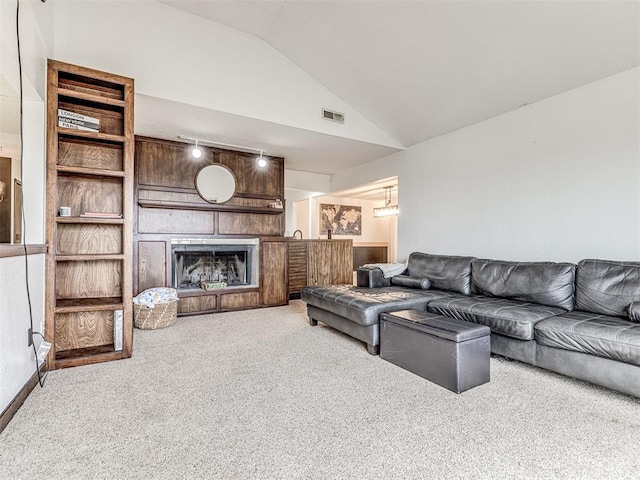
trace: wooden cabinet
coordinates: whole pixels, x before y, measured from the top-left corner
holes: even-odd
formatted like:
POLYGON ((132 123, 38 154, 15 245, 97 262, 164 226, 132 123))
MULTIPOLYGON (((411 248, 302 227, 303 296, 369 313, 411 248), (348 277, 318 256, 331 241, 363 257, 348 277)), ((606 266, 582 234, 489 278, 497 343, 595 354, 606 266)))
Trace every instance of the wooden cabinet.
POLYGON ((353 284, 352 266, 353 262, 353 253, 352 240, 290 240, 289 245, 288 267, 289 271, 289 294, 292 298, 297 297, 302 288, 307 285, 353 284))
POLYGON ((270 238, 261 239, 260 247, 261 269, 260 279, 261 305, 268 306, 283 305, 288 303, 287 278, 287 250, 288 242, 286 238, 281 237, 268 239, 270 238))
POLYGON ((50 60, 48 64, 46 226, 49 249, 46 267, 46 336, 52 347, 48 361, 52 369, 131 357, 132 349, 132 309, 133 155, 134 151, 133 120, 134 81, 129 78, 50 60), (69 210, 61 217, 61 206, 69 210))

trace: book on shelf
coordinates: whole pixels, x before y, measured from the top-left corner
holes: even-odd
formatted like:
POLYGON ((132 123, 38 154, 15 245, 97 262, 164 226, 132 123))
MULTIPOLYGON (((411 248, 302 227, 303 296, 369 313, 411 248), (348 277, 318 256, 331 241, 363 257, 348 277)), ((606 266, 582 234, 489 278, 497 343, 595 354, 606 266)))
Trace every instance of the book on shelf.
POLYGON ((58 126, 61 127, 85 131, 99 132, 100 119, 93 117, 72 112, 62 109, 58 109, 58 126))
POLYGON ((117 213, 105 212, 89 212, 87 211, 80 215, 81 217, 102 218, 122 218, 122 215, 117 213))
POLYGON ((114 339, 114 351, 123 351, 123 310, 114 310, 113 324, 114 332, 113 331, 114 339))
POLYGON ((58 118, 67 118, 75 120, 80 121, 97 124, 99 125, 101 119, 69 111, 58 108, 58 118))

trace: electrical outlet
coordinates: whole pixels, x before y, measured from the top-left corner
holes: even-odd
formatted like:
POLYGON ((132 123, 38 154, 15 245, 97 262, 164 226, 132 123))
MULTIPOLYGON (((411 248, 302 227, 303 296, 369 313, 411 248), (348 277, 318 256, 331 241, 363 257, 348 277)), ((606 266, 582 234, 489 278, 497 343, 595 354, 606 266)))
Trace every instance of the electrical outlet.
POLYGON ((33 343, 33 337, 32 330, 30 327, 28 330, 28 346, 31 346, 33 343))

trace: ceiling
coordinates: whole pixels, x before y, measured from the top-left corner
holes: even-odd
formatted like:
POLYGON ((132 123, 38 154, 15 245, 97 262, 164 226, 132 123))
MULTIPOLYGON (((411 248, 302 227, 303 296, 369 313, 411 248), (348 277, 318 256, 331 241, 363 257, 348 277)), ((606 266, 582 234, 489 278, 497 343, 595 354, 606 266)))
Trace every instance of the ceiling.
MULTIPOLYGON (((393 1, 211 0, 159 0, 163 3, 261 38, 406 147, 640 65, 640 3, 636 1, 538 1, 516 0, 494 1, 393 1)), ((287 159, 287 168, 330 174, 390 154, 390 149, 290 128, 287 132, 274 126, 271 132, 262 130, 259 136, 280 135, 287 141, 271 143, 287 159)), ((246 128, 240 136, 229 127, 227 138, 247 138, 246 128)), ((237 119, 239 129, 249 119, 237 119)))

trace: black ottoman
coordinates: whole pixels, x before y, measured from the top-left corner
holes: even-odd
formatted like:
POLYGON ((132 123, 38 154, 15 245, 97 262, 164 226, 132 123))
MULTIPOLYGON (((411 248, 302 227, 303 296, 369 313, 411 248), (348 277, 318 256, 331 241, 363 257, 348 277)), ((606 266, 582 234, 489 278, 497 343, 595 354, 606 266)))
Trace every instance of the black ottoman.
POLYGON ((405 310, 396 312, 380 314, 380 357, 388 361, 454 392, 460 393, 490 381, 490 327, 476 324, 423 311, 405 310))

